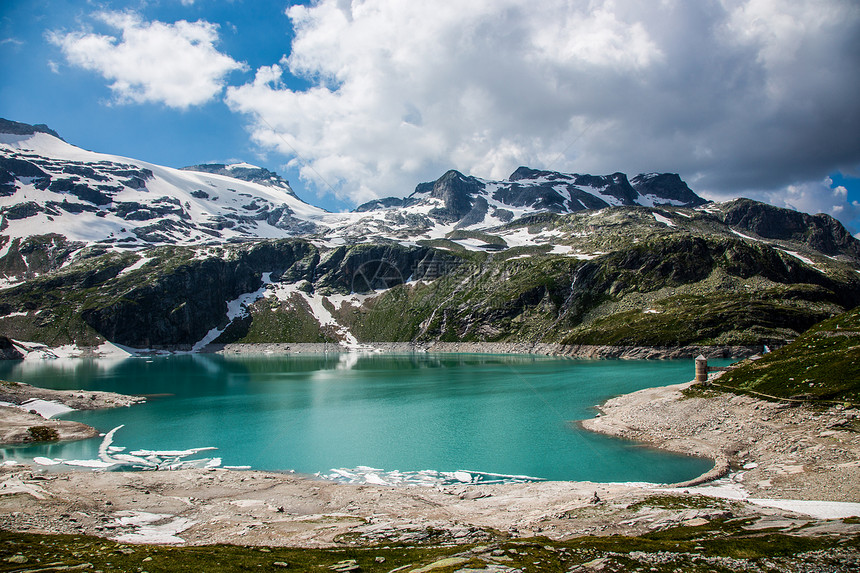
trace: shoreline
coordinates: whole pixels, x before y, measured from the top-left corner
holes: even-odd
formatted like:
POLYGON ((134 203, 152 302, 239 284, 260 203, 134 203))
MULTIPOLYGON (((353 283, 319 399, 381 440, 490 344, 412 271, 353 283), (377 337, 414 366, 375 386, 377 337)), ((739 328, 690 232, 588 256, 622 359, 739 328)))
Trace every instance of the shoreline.
POLYGON ((210 344, 200 352, 229 355, 278 354, 312 354, 358 352, 403 353, 465 353, 537 355, 589 359, 674 359, 693 358, 701 354, 708 358, 745 358, 759 353, 762 349, 757 346, 714 346, 692 345, 676 347, 578 345, 565 345, 552 343, 486 342, 372 342, 352 347, 330 343, 246 343, 210 344))
POLYGON ((441 543, 482 543, 501 532, 512 539, 542 535, 558 541, 584 535, 638 535, 660 529, 735 517, 762 521, 789 520, 800 529, 822 523, 841 532, 858 526, 825 519, 860 514, 860 435, 841 424, 859 413, 835 407, 820 411, 803 405, 795 407, 704 389, 705 395, 682 395, 693 383, 651 388, 613 398, 601 405, 599 416, 579 423, 589 430, 636 441, 657 448, 716 460, 714 469, 681 485, 585 482, 471 483, 431 486, 348 484, 296 474, 214 468, 127 472, 89 472, 17 466, 0 468, 0 528, 19 531, 100 535, 126 543, 206 544, 221 543, 264 546, 335 547, 389 543, 419 543, 426 538, 441 543), (666 497, 677 500, 664 507, 666 497))
POLYGON ((88 410, 127 407, 146 400, 141 397, 108 392, 77 390, 54 390, 37 387, 24 383, 0 381, 0 446, 7 445, 39 444, 92 438, 100 435, 98 430, 82 423, 68 420, 54 420, 53 416, 75 410, 88 410), (38 437, 51 437, 47 441, 38 437))

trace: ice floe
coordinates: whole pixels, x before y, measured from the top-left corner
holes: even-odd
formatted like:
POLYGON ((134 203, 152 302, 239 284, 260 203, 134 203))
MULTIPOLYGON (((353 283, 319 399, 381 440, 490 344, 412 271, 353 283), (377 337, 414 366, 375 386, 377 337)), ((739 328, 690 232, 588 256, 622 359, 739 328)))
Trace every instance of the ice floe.
POLYGON ((318 473, 314 475, 323 479, 344 483, 392 486, 410 486, 437 487, 449 485, 512 483, 521 483, 545 481, 541 478, 521 475, 512 475, 466 470, 458 470, 450 472, 431 470, 410 471, 386 470, 364 466, 359 466, 355 468, 338 468, 332 469, 327 473, 318 473))

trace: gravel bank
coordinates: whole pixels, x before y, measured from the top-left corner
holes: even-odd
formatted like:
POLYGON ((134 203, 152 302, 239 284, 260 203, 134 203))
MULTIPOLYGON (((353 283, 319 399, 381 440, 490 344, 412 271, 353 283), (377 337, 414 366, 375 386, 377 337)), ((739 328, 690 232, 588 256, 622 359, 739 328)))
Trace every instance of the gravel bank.
POLYGON ((353 351, 401 353, 475 353, 498 354, 527 354, 595 359, 669 359, 692 358, 701 354, 708 358, 742 358, 751 356, 761 351, 761 347, 735 346, 703 346, 657 347, 573 345, 530 343, 410 342, 376 342, 363 344, 357 347, 348 347, 335 344, 313 343, 212 344, 206 347, 202 352, 226 354, 305 354, 338 353, 353 351))
POLYGON ((682 391, 691 387, 693 382, 674 386, 648 389, 611 399, 600 408, 602 416, 581 422, 589 430, 647 443, 663 449, 712 458, 716 463, 715 470, 694 481, 698 484, 734 471, 733 479, 741 483, 751 497, 850 502, 860 502, 860 435, 856 425, 860 412, 838 406, 825 409, 765 401, 747 396, 708 390, 685 396, 682 391))

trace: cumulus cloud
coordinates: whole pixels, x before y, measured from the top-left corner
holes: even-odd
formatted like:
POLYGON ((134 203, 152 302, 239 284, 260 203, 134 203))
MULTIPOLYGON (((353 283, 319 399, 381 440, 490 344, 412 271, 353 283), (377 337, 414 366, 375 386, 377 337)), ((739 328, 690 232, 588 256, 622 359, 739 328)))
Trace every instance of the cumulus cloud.
POLYGON ((217 25, 203 21, 189 22, 183 20, 170 24, 157 21, 146 22, 133 12, 100 12, 96 18, 121 33, 121 37, 79 31, 68 33, 51 32, 48 37, 51 42, 60 47, 70 64, 97 72, 111 82, 110 87, 119 103, 161 103, 170 107, 184 109, 209 102, 222 92, 228 73, 246 67, 214 48, 218 40, 217 25))
MULTIPOLYGON (((819 181, 834 170, 860 166, 860 106, 856 97, 860 81, 860 6, 853 0, 542 0, 491 0, 412 2, 393 0, 319 0, 309 6, 292 6, 287 11, 296 33, 287 59, 258 69, 252 82, 227 89, 228 105, 249 116, 253 139, 292 158, 304 177, 324 191, 323 179, 352 201, 409 193, 417 181, 433 179, 450 167, 485 177, 505 177, 519 165, 592 173, 656 171, 678 171, 697 190, 714 195, 733 193, 785 194, 785 202, 794 201, 788 186, 800 181, 819 181), (295 89, 295 76, 311 86, 295 89)), ((810 186, 802 196, 833 202, 830 189, 818 193, 810 186)))

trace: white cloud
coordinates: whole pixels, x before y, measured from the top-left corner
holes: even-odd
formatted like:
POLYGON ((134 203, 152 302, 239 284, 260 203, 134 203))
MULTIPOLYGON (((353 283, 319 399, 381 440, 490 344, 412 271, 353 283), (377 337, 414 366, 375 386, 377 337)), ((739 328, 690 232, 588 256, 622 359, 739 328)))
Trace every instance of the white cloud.
POLYGON ((62 34, 55 32, 49 34, 49 40, 60 47, 69 63, 99 73, 111 82, 110 87, 119 103, 162 103, 170 107, 182 109, 206 103, 220 94, 231 71, 243 69, 244 65, 217 51, 214 45, 218 42, 217 25, 203 21, 189 22, 183 20, 170 24, 157 21, 145 22, 136 14, 129 12, 102 12, 97 15, 98 19, 113 29, 121 32, 121 38, 81 31, 62 34))
POLYGON ((856 201, 849 202, 847 198, 847 189, 843 186, 834 186, 832 180, 827 178, 820 182, 811 182, 789 185, 783 190, 772 192, 765 197, 766 201, 776 205, 814 214, 819 213, 826 213, 838 219, 845 221, 850 221, 860 217, 860 202, 856 201))
POLYGON ((323 0, 288 9, 296 34, 287 60, 258 69, 254 81, 227 90, 227 103, 236 111, 249 114, 253 139, 294 159, 299 154, 302 175, 325 191, 316 174, 335 186, 341 196, 360 201, 375 196, 408 194, 417 181, 433 179, 450 167, 485 177, 505 177, 519 165, 592 173, 654 171, 679 171, 695 188, 722 194, 751 189, 761 193, 788 193, 788 184, 818 180, 837 169, 860 166, 860 112, 856 96, 860 88, 860 5, 854 0, 541 0, 492 0, 405 2, 398 0, 323 0), (310 89, 290 89, 290 74, 311 82, 310 89))

